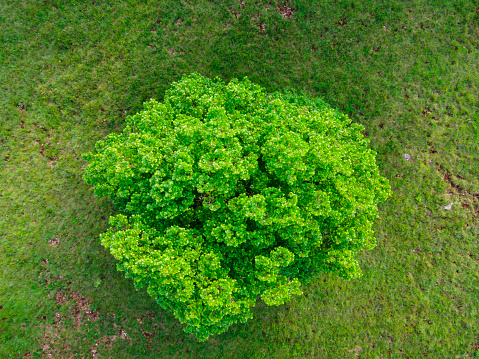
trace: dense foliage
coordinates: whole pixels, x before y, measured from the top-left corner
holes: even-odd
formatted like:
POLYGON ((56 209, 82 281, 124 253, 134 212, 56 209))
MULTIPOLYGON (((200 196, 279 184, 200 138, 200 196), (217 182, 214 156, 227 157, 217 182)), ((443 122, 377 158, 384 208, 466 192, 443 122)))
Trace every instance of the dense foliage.
POLYGON ((111 197, 122 213, 110 218, 111 227, 100 239, 118 261, 118 269, 133 279, 137 288, 147 287, 148 293, 186 325, 185 330, 204 340, 211 334, 224 332, 233 323, 246 321, 252 317, 251 309, 259 295, 269 305, 279 305, 301 293, 300 287, 321 272, 335 272, 345 279, 359 278, 362 274, 354 255, 361 250, 375 248, 372 224, 378 214, 377 204, 390 196, 389 182, 380 175, 375 160, 375 153, 367 147, 368 141, 362 134, 363 128, 319 99, 312 99, 294 92, 268 94, 259 86, 245 78, 241 81, 234 79, 227 85, 219 79, 208 79, 192 73, 173 85, 166 93, 163 104, 152 99, 145 103, 143 111, 127 119, 127 125, 122 134, 111 134, 96 144, 96 153, 83 156, 90 162, 84 176, 86 183, 94 185, 95 195, 111 197))

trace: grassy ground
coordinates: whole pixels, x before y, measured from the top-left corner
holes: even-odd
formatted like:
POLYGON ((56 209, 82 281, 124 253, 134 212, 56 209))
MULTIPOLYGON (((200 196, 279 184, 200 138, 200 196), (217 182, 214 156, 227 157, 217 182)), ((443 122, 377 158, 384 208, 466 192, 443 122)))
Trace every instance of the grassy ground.
POLYGON ((473 1, 442 1, 316 0, 288 2, 292 12, 273 2, 166 0, 159 5, 152 1, 113 1, 11 0, 0 5, 0 357, 7 358, 368 358, 479 358, 479 242, 479 111, 479 10, 473 1), (179 323, 168 312, 162 311, 144 291, 136 292, 132 282, 116 271, 114 260, 99 243, 99 234, 106 230, 108 216, 116 210, 106 201, 95 198, 81 177, 85 162, 78 156, 107 134, 122 129, 125 116, 135 114, 150 97, 160 100, 171 82, 192 71, 226 80, 247 76, 271 92, 289 86, 318 95, 365 126, 381 170, 393 187, 394 195, 381 209, 375 229, 379 246, 359 256, 364 278, 350 282, 325 274, 289 304, 272 308, 259 302, 254 310, 255 319, 199 344, 193 336, 184 334, 179 323))

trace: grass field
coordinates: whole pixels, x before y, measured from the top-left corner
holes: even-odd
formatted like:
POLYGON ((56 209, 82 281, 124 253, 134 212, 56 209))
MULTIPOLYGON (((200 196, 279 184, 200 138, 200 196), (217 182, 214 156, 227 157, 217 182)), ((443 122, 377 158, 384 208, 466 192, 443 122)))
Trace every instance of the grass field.
POLYGON ((294 2, 214 0, 115 1, 11 0, 0 4, 0 358, 435 358, 479 358, 479 6, 474 0, 400 0, 298 0, 294 2), (108 218, 116 209, 105 200, 96 198, 81 177, 86 163, 79 154, 92 150, 95 142, 109 133, 121 130, 126 116, 136 114, 150 97, 161 101, 169 84, 194 71, 209 77, 248 78, 272 92, 289 86, 321 97, 365 127, 381 171, 392 184, 393 196, 380 207, 380 216, 375 225, 378 247, 359 256, 364 277, 348 283, 334 275, 323 275, 293 301, 280 307, 268 307, 259 300, 254 310, 254 319, 201 343, 185 333, 171 314, 159 308, 144 290, 136 292, 132 282, 116 271, 114 258, 100 245, 99 235, 108 228, 108 218))

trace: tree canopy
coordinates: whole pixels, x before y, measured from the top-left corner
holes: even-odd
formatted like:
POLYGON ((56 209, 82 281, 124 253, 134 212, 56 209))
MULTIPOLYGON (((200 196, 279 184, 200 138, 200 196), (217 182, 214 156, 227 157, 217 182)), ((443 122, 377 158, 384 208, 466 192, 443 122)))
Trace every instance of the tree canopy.
POLYGON ((172 85, 161 104, 152 99, 144 104, 144 110, 127 118, 127 125, 121 134, 111 134, 96 144, 94 153, 85 154, 84 158, 89 161, 84 177, 98 196, 107 196, 118 206, 120 214, 110 217, 111 227, 101 237, 102 243, 118 261, 118 269, 134 280, 136 288, 146 287, 149 294, 164 308, 172 311, 185 327, 185 331, 205 340, 209 335, 225 332, 232 323, 245 322, 252 317, 251 309, 259 296, 269 305, 279 305, 302 293, 300 287, 322 272, 333 272, 346 279, 359 278, 362 274, 354 254, 375 247, 372 225, 378 214, 377 205, 391 194, 389 182, 380 175, 375 159, 375 152, 368 148, 368 139, 361 134, 364 128, 320 99, 313 99, 295 91, 269 94, 246 78, 225 83, 219 79, 208 79, 194 72, 172 85))

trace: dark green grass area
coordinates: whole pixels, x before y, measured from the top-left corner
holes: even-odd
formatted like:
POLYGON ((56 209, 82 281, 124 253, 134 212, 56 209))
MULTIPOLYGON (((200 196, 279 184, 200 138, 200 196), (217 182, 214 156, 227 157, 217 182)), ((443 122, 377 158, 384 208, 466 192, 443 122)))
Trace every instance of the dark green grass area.
POLYGON ((479 219, 479 8, 474 1, 434 1, 314 0, 283 3, 252 1, 104 1, 9 1, 0 5, 0 358, 84 358, 263 358, 479 358, 479 219), (226 80, 245 77, 273 92, 290 86, 322 98, 364 126, 381 170, 393 187, 394 196, 381 206, 375 229, 377 248, 359 255, 364 277, 349 283, 333 275, 323 275, 304 290, 304 295, 281 307, 267 307, 260 300, 254 310, 254 320, 233 327, 226 333, 201 343, 185 333, 171 314, 159 308, 144 290, 136 292, 131 281, 116 271, 114 258, 99 244, 99 235, 108 228, 108 217, 116 209, 105 200, 94 197, 92 189, 82 181, 84 162, 79 154, 92 150, 95 142, 111 132, 123 129, 125 117, 142 109, 144 101, 153 98, 161 101, 169 84, 194 71, 226 80))

